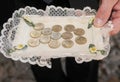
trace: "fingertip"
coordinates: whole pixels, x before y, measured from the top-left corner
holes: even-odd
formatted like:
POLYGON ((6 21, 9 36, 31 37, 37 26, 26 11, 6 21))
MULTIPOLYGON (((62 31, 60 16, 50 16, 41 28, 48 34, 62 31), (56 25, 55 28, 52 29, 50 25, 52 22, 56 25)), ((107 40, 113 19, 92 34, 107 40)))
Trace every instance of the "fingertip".
POLYGON ((96 27, 100 27, 104 25, 103 19, 102 21, 100 18, 95 18, 94 23, 95 28, 96 27))
POLYGON ((114 34, 111 30, 109 33, 110 36, 113 36, 114 34))
POLYGON ((110 36, 113 36, 119 33, 119 31, 112 30, 114 31, 109 32, 110 36))

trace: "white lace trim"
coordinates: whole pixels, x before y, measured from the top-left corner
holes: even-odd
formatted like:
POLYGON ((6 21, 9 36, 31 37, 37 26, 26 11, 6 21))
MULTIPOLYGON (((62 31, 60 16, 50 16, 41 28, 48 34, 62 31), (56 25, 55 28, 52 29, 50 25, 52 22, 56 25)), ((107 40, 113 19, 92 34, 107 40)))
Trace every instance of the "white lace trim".
MULTIPOLYGON (((31 7, 27 6, 24 8, 20 8, 20 9, 15 11, 12 16, 12 18, 9 18, 7 22, 5 24, 4 22, 3 28, 1 32, 2 35, 0 37, 0 50, 3 55, 8 58, 10 58, 17 61, 17 60, 21 60, 20 61, 25 63, 28 62, 31 64, 38 64, 38 65, 43 67, 44 66, 48 66, 46 67, 51 68, 51 63, 50 59, 47 59, 40 56, 38 58, 37 56, 31 57, 21 57, 23 58, 15 57, 14 55, 14 57, 8 54, 8 51, 12 46, 11 42, 14 40, 15 32, 16 34, 16 29, 15 27, 19 24, 20 20, 19 17, 21 17, 23 15, 31 15, 48 16, 77 16, 86 15, 84 16, 95 15, 96 13, 96 11, 95 10, 90 8, 91 7, 86 7, 82 10, 78 9, 75 10, 74 8, 66 8, 51 6, 47 6, 45 11, 41 9, 36 9, 35 7, 31 7)), ((78 63, 87 62, 94 60, 100 60, 106 57, 107 57, 110 50, 109 39, 109 35, 105 33, 109 31, 108 28, 104 28, 103 30, 102 28, 102 32, 104 37, 108 43, 106 43, 105 48, 107 52, 106 54, 108 54, 106 55, 97 55, 99 54, 93 55, 80 55, 80 53, 75 53, 79 55, 80 56, 75 57, 75 61, 78 63)), ((108 25, 108 27, 112 28, 113 26, 111 22, 109 22, 108 25)))

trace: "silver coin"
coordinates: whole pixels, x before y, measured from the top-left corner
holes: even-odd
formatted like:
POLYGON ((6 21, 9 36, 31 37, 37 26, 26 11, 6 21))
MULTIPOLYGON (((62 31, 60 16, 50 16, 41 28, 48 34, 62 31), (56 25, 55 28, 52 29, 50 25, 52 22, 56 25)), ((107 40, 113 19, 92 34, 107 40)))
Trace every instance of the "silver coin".
POLYGON ((40 40, 41 43, 45 44, 50 42, 50 40, 51 40, 49 35, 41 35, 39 40, 40 40))
POLYGON ((31 47, 35 47, 39 46, 40 42, 39 43, 39 39, 36 39, 32 38, 28 40, 28 45, 31 47))
POLYGON ((45 28, 42 30, 42 34, 46 35, 50 35, 52 32, 53 31, 49 28, 45 28))
POLYGON ((41 30, 45 27, 43 23, 36 23, 34 29, 37 30, 41 30))
POLYGON ((65 48, 71 48, 74 44, 75 43, 71 40, 67 39, 68 40, 64 40, 62 43, 62 46, 65 48))
POLYGON ((55 48, 53 49, 60 47, 60 42, 57 40, 51 40, 48 45, 49 45, 50 48, 55 48))
POLYGON ((58 32, 52 32, 51 37, 51 39, 57 40, 61 38, 61 34, 58 32))
POLYGON ((38 31, 34 30, 30 32, 30 36, 33 38, 39 38, 41 34, 41 31, 38 31))

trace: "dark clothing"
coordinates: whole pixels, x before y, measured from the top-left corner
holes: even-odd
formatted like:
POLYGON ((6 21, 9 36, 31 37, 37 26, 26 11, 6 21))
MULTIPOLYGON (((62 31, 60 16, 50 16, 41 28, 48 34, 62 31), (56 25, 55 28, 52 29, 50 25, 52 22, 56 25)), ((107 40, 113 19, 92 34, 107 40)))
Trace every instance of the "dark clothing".
MULTIPOLYGON (((74 59, 75 58, 69 57, 70 58, 66 58, 66 65, 67 75, 66 77, 62 70, 61 63, 59 58, 57 59, 52 59, 52 69, 50 69, 46 67, 40 67, 36 65, 31 65, 31 70, 32 68, 33 74, 34 74, 37 81, 38 82, 97 82, 98 77, 98 61, 92 61, 88 63, 77 64, 74 59)), ((71 7, 78 9, 82 9, 86 6, 90 6, 92 9, 96 9, 97 11, 98 5, 98 1, 96 0, 54 0, 49 4, 48 4, 41 0, 3 0, 0 4, 1 4, 0 6, 3 6, 1 7, 0 20, 0 25, 1 25, 5 22, 6 22, 8 18, 12 17, 12 13, 15 12, 13 11, 22 7, 24 8, 26 6, 31 6, 35 7, 39 9, 45 9, 46 7, 46 5, 52 5, 66 7, 70 8, 71 7)))
POLYGON ((98 82, 98 61, 94 61, 87 63, 77 64, 74 59, 75 58, 66 58, 66 63, 67 75, 66 77, 62 70, 61 66, 60 59, 52 59, 52 69, 48 69, 47 67, 40 67, 36 65, 34 66, 33 64, 31 67, 36 78, 37 82, 98 82))

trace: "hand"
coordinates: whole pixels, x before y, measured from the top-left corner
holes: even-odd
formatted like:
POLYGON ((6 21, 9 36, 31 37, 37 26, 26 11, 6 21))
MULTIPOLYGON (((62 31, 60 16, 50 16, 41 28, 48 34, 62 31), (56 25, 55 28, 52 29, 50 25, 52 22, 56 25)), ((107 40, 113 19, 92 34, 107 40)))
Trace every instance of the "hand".
POLYGON ((114 27, 114 28, 110 33, 110 35, 114 35, 118 33, 119 31, 120 33, 120 0, 101 0, 101 4, 96 15, 96 17, 94 21, 94 25, 98 27, 100 27, 104 25, 108 20, 110 18, 113 23, 114 27))

